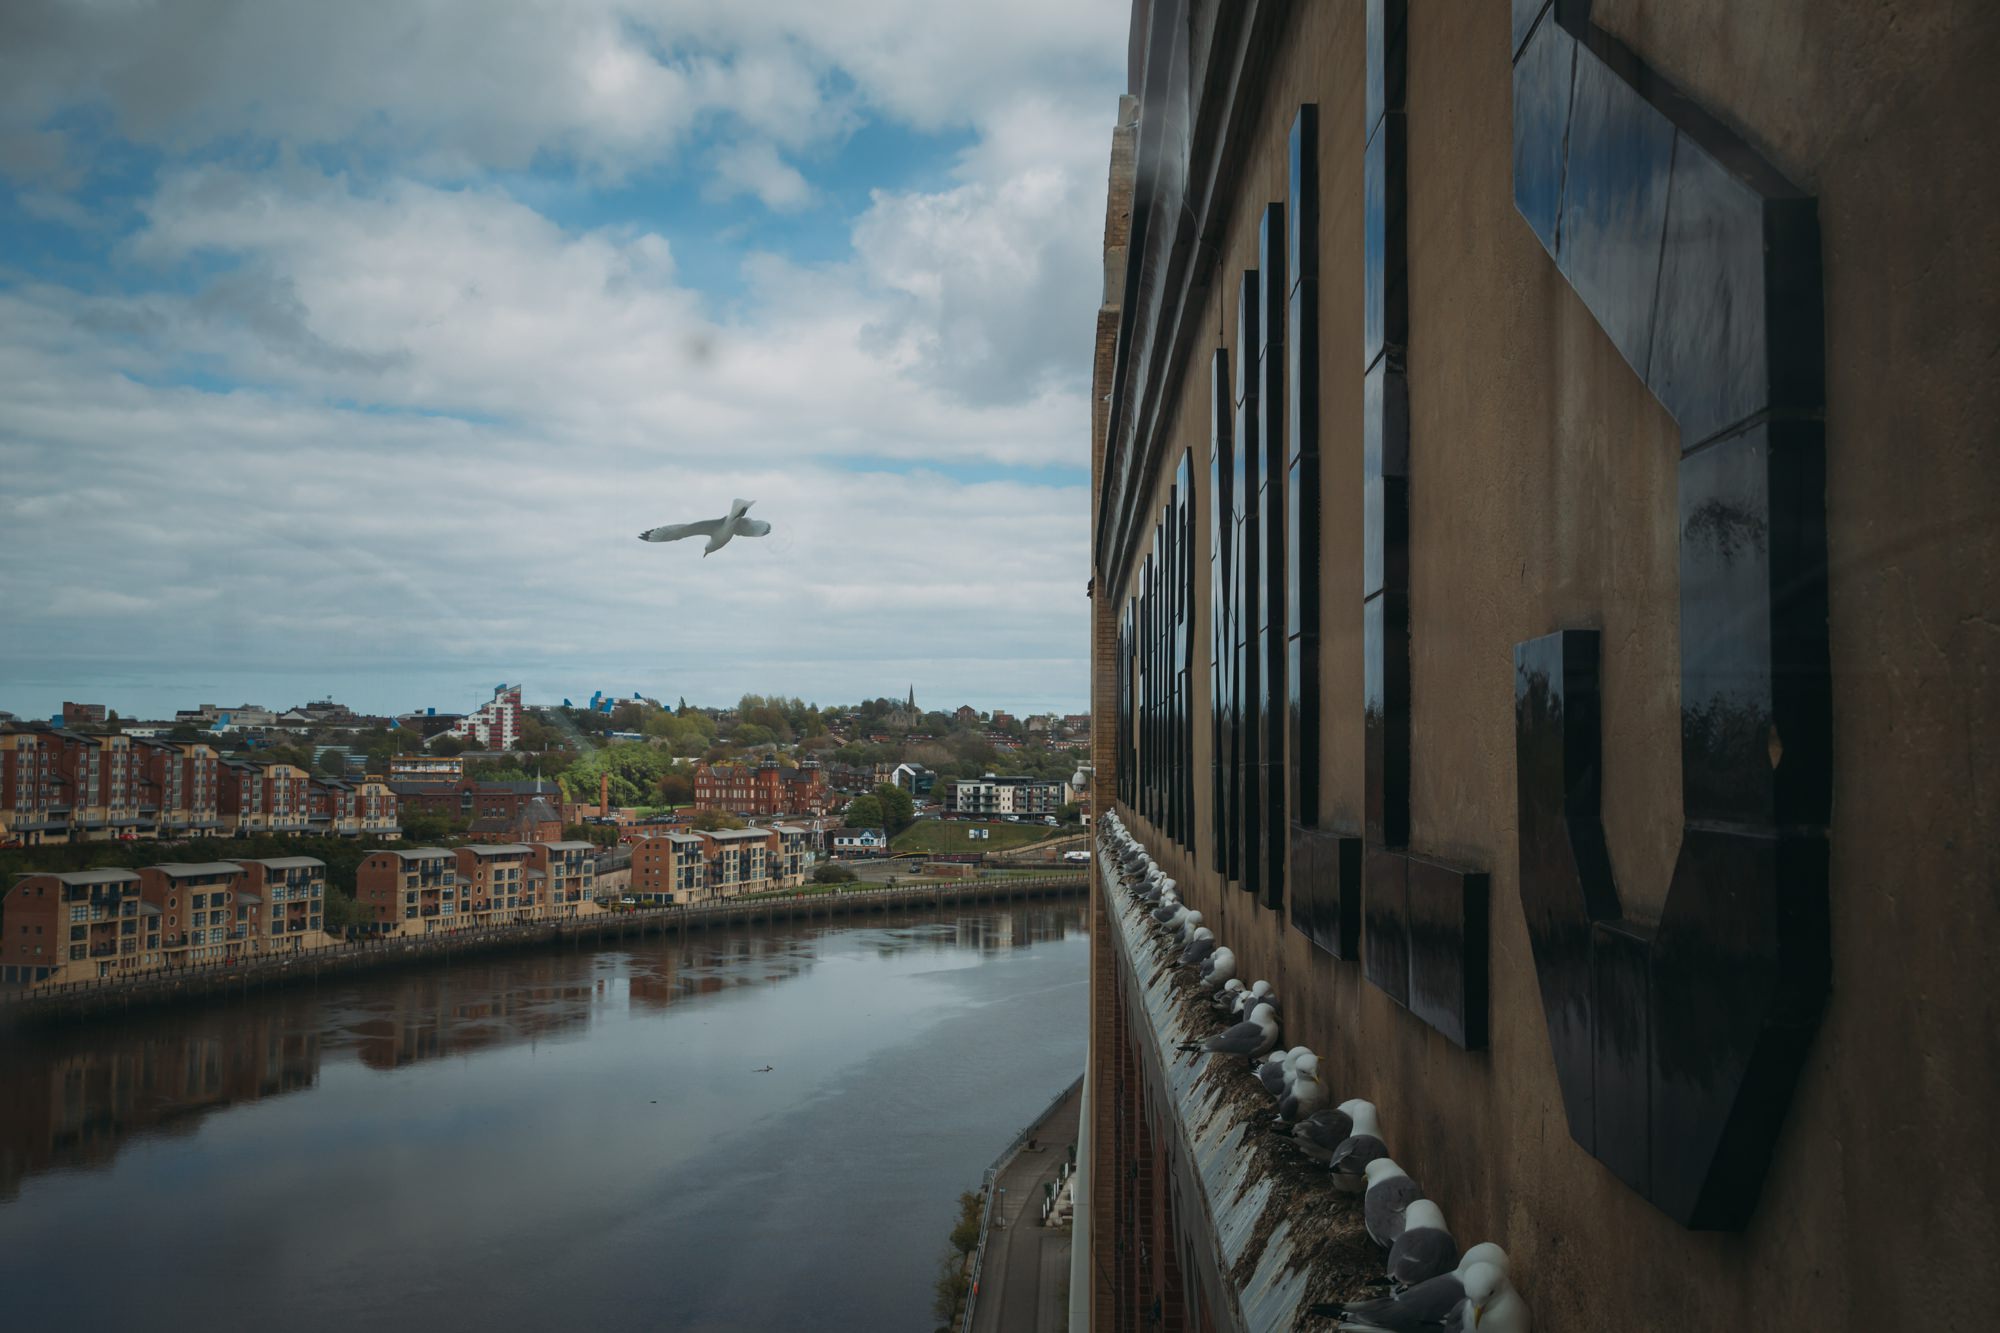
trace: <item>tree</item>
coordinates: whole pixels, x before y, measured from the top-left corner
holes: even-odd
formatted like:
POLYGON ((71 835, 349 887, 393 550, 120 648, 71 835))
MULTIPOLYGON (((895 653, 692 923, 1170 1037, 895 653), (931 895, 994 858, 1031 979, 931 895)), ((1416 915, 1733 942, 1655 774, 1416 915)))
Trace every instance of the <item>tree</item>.
POLYGON ((294 745, 280 745, 271 747, 262 757, 269 761, 285 763, 309 773, 313 771, 314 767, 310 750, 294 745))
POLYGON ((662 804, 678 806, 692 803, 694 799, 694 786, 692 776, 683 770, 677 768, 662 775, 658 780, 657 787, 662 804))
POLYGON ((618 841, 618 830, 614 825, 592 824, 571 824, 564 827, 562 836, 567 841, 587 841, 601 847, 615 847, 618 841))
POLYGON ((875 796, 861 796, 850 801, 842 814, 845 822, 849 827, 885 827, 886 816, 880 799, 875 796))
POLYGON ((740 829, 746 827, 744 820, 726 812, 715 810, 705 810, 694 813, 690 822, 693 828, 703 831, 712 831, 724 829, 740 829))
POLYGON ((1064 804, 1059 810, 1057 816, 1060 823, 1075 823, 1080 817, 1080 808, 1078 802, 1070 802, 1064 804))
POLYGON ((431 743, 430 748, 437 755, 451 757, 462 754, 469 746, 464 738, 447 734, 439 737, 431 743))
POLYGON ((566 750, 568 746, 564 736, 535 713, 525 713, 522 719, 518 744, 521 749, 527 751, 542 752, 566 750))
POLYGON ((958 1201, 960 1209, 959 1219, 949 1235, 950 1245, 961 1255, 969 1255, 977 1245, 983 1206, 982 1196, 976 1192, 968 1191, 961 1194, 958 1201))
POLYGON ((359 905, 353 896, 328 884, 323 895, 323 922, 325 930, 337 934, 349 927, 367 924, 372 920, 372 913, 359 905))
POLYGON ((844 866, 832 863, 825 863, 816 867, 812 876, 813 882, 826 884, 837 883, 852 883, 858 878, 852 870, 844 866))
POLYGON ((914 822, 914 802, 912 796, 902 788, 893 784, 880 784, 875 790, 875 796, 881 808, 884 826, 891 836, 907 828, 914 822))
POLYGON ((317 765, 320 772, 333 776, 341 776, 346 770, 346 751, 328 748, 321 756, 317 765))

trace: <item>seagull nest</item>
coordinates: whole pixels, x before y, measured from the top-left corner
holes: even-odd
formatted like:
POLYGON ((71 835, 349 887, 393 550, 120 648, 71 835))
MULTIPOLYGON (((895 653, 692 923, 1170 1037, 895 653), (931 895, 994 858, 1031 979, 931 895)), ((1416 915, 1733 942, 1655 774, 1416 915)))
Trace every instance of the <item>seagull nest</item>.
MULTIPOLYGON (((1211 1093, 1211 1120, 1222 1120, 1234 1129, 1246 1130, 1251 1159, 1236 1197, 1226 1202, 1229 1207, 1249 1207, 1249 1194, 1265 1183, 1270 1189, 1255 1220, 1249 1242, 1227 1276, 1240 1292, 1250 1283, 1279 1225, 1289 1222, 1287 1270, 1306 1272, 1306 1287, 1294 1328, 1331 1328, 1332 1320, 1307 1316, 1303 1311, 1317 1303, 1366 1299, 1386 1294, 1385 1255, 1365 1233, 1361 1195, 1338 1190, 1329 1171, 1302 1155, 1289 1135, 1270 1131, 1276 1113, 1272 1099, 1241 1060, 1225 1057, 1202 1057, 1208 1060, 1199 1082, 1211 1093)), ((1191 1036, 1220 1031, 1228 1023, 1196 980, 1194 969, 1166 964, 1157 969, 1149 982, 1170 986, 1191 1036)))

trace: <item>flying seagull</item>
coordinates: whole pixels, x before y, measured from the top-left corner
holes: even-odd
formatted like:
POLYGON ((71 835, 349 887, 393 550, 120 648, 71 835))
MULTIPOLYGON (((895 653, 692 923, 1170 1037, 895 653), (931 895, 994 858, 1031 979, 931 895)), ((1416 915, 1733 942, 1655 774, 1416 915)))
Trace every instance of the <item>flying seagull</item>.
POLYGON ((720 518, 656 527, 639 534, 641 540, 649 542, 670 542, 693 536, 703 536, 709 539, 703 551, 704 557, 726 545, 734 536, 763 537, 771 531, 769 523, 745 517, 754 501, 735 499, 727 515, 720 518))

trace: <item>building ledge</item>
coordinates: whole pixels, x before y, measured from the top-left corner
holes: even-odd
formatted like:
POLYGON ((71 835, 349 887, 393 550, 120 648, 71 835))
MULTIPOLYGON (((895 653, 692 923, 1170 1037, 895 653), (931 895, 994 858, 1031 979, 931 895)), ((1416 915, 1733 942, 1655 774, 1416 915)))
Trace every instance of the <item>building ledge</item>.
POLYGON ((1300 1326, 1313 1303, 1385 1295, 1384 1256, 1366 1236, 1359 1195, 1340 1192, 1329 1173, 1301 1156, 1287 1136, 1270 1132, 1276 1109, 1241 1059, 1204 1055, 1192 1059, 1177 1046, 1212 1035, 1224 1025, 1190 970, 1178 967, 1119 881, 1114 861, 1100 849, 1097 859, 1120 982, 1148 1109, 1176 1180, 1175 1203, 1189 1214, 1178 1219, 1197 1261, 1201 1286, 1218 1325, 1250 1333, 1300 1326))

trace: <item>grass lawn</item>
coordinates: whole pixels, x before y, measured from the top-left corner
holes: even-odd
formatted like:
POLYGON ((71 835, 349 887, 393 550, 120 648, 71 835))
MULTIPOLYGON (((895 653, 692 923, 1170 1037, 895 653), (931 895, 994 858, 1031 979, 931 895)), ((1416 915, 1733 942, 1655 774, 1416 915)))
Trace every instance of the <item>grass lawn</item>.
POLYGON ((893 852, 997 852, 1014 849, 1060 836, 1066 831, 1037 823, 1011 823, 1005 822, 921 820, 892 840, 893 852), (968 829, 990 829, 989 837, 975 840, 968 836, 968 829))

